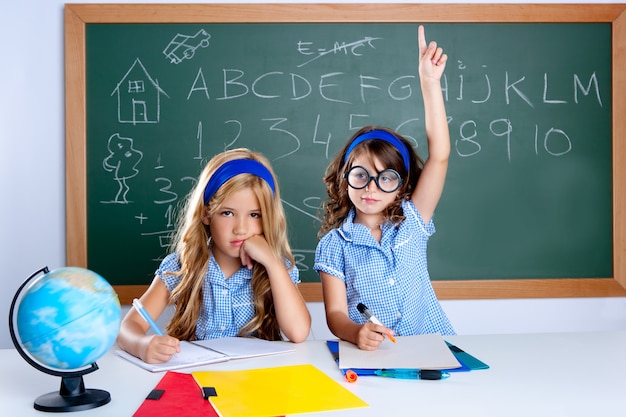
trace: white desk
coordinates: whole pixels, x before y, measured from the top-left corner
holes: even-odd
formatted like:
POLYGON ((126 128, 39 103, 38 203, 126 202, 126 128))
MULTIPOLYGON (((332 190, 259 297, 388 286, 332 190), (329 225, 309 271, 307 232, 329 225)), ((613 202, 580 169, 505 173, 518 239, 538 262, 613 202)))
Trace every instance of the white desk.
MULTIPOLYGON (((401 380, 377 377, 361 377, 353 384, 345 382, 323 341, 310 341, 297 345, 295 353, 216 364, 196 369, 248 369, 262 367, 311 363, 334 378, 369 404, 369 408, 320 413, 320 416, 403 416, 430 415, 440 417, 505 417, 525 416, 577 417, 626 415, 626 332, 579 333, 445 337, 451 342, 489 364, 492 369, 453 374, 449 379, 437 381, 401 380)), ((110 392, 112 399, 109 404, 91 410, 67 413, 72 416, 131 416, 164 373, 153 374, 131 364, 111 352, 97 362, 101 369, 83 377, 87 388, 98 388, 110 392)), ((60 378, 41 373, 30 366, 12 349, 0 350, 1 387, 0 397, 3 416, 39 416, 55 414, 36 411, 32 405, 36 397, 59 389, 60 378)))

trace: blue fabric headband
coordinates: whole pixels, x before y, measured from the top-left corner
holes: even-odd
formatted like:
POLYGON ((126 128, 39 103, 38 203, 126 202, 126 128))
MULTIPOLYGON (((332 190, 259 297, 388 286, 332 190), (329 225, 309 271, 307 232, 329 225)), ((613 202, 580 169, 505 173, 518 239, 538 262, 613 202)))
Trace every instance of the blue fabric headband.
POLYGON ((227 162, 223 164, 214 172, 204 190, 204 204, 206 205, 221 186, 230 179, 240 174, 252 174, 264 180, 270 187, 273 194, 275 190, 274 180, 270 171, 262 164, 256 160, 248 159, 235 159, 227 162))
POLYGON ((391 144, 399 151, 402 156, 406 170, 410 173, 410 153, 406 146, 402 141, 392 134, 383 130, 374 130, 367 132, 360 135, 355 138, 347 149, 344 159, 344 163, 346 162, 350 154, 357 145, 362 142, 367 140, 374 139, 382 140, 391 144))

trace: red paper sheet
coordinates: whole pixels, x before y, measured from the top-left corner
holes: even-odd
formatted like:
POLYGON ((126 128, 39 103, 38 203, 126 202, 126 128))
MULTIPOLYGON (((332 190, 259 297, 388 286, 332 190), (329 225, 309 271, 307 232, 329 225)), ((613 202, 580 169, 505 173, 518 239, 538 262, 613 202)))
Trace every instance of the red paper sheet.
POLYGON ((217 417, 219 416, 210 403, 203 398, 202 392, 191 374, 168 371, 154 389, 165 390, 159 399, 152 399, 146 398, 142 404, 133 415, 133 417, 168 417, 175 416, 179 417, 188 416, 202 416, 217 417))

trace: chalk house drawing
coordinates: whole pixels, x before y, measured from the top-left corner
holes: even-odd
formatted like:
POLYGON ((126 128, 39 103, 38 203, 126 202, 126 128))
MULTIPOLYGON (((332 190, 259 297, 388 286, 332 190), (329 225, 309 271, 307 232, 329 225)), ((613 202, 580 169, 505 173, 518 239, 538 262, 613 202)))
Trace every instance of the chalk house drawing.
POLYGON ((167 47, 163 50, 163 54, 169 59, 170 63, 177 64, 181 63, 185 59, 191 59, 194 55, 196 50, 200 47, 205 48, 209 46, 209 40, 211 36, 204 29, 200 29, 195 35, 191 36, 178 33, 170 42, 167 47))
POLYGON ((133 147, 133 139, 120 136, 119 133, 114 133, 108 140, 107 146, 110 154, 103 160, 103 168, 109 172, 113 172, 113 178, 118 184, 119 188, 114 199, 108 202, 122 204, 128 204, 127 195, 130 189, 127 183, 127 180, 136 176, 139 172, 137 166, 143 157, 143 153, 133 147))
POLYGON ((166 92, 160 88, 158 81, 151 77, 139 59, 137 58, 121 80, 117 84, 110 96, 117 95, 118 107, 118 121, 121 123, 130 123, 134 124, 147 123, 158 123, 160 119, 160 104, 161 94, 169 98, 166 92))

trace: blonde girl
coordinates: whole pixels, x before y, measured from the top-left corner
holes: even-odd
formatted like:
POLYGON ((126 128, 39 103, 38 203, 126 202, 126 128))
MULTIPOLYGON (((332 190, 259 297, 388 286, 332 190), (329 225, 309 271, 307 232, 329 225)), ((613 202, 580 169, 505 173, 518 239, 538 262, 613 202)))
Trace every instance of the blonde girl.
POLYGON ((122 322, 117 343, 121 348, 149 363, 165 362, 180 350, 179 340, 194 340, 233 336, 253 336, 269 340, 282 340, 282 333, 289 341, 300 342, 307 338, 310 330, 310 317, 305 303, 297 287, 299 276, 286 235, 286 222, 276 178, 267 159, 258 153, 242 148, 223 152, 212 158, 202 172, 195 187, 187 198, 174 241, 175 251, 164 258, 150 286, 140 299, 151 317, 158 317, 170 303, 175 305, 175 311, 167 327, 167 335, 146 335, 150 325, 132 308, 122 322))

